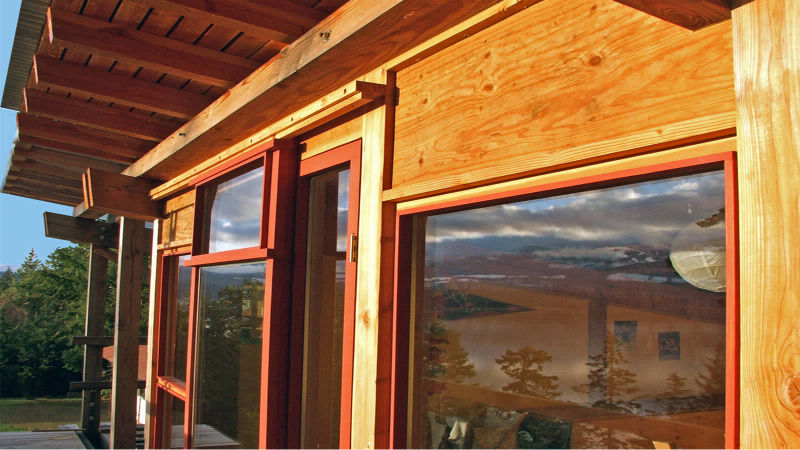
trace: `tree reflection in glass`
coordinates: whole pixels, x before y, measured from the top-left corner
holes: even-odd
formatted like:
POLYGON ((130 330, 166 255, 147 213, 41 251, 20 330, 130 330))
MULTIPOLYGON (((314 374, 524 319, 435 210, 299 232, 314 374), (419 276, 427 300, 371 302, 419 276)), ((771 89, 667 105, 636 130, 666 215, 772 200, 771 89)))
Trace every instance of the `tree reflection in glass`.
POLYGON ((705 272, 715 280, 692 279, 688 283, 673 267, 672 261, 700 255, 703 261, 724 261, 724 172, 712 171, 543 198, 517 200, 493 206, 415 217, 419 247, 414 251, 415 287, 411 382, 410 446, 450 448, 487 447, 652 447, 652 440, 674 442, 683 448, 723 447, 725 310, 724 267, 714 266, 705 272))
POLYGON ((237 445, 243 448, 256 448, 258 444, 261 350, 264 298, 265 262, 203 267, 199 269, 199 277, 195 409, 194 423, 196 440, 194 445, 201 446, 200 436, 220 433, 233 441, 230 445, 237 445), (200 427, 210 428, 201 432, 200 427))

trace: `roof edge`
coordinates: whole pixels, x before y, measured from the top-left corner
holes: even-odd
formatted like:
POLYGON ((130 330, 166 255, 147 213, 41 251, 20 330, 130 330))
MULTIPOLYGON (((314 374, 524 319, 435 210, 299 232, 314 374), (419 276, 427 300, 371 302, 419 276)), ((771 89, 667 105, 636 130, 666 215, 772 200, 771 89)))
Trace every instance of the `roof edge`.
POLYGON ((16 28, 14 40, 8 66, 7 77, 0 106, 12 110, 19 111, 22 98, 22 90, 27 84, 32 66, 32 57, 37 50, 42 33, 46 17, 46 12, 52 0, 22 0, 16 28))

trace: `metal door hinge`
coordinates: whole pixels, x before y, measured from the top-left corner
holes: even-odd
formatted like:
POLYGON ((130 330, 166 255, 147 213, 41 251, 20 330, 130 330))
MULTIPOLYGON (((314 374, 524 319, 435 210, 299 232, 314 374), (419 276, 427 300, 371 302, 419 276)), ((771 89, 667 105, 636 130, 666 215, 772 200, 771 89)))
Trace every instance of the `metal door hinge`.
POLYGON ((349 240, 349 249, 350 253, 349 258, 349 262, 353 263, 357 262, 358 242, 358 235, 351 233, 349 240))

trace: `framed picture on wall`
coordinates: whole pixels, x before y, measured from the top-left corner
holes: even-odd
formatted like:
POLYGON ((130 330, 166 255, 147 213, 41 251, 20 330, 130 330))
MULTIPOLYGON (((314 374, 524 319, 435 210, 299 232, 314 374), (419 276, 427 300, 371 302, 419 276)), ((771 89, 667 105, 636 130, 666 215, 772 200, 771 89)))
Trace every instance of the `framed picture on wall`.
POLYGON ((614 321, 614 334, 618 347, 623 350, 633 351, 637 350, 637 337, 638 321, 614 321))
POLYGON ((658 332, 659 360, 680 360, 680 333, 676 331, 672 331, 668 332, 658 332))

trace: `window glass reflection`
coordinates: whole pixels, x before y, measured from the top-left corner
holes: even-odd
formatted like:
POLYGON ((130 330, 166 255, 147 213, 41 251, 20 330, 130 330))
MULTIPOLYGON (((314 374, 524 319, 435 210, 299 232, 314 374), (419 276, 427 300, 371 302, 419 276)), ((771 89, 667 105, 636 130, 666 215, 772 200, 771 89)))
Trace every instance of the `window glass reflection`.
POLYGON ((258 448, 261 350, 264 298, 265 262, 205 267, 199 269, 199 282, 197 340, 198 345, 194 427, 195 444, 201 446, 200 436, 205 436, 226 447, 258 448))
POLYGON ((417 250, 414 264, 424 275, 415 287, 411 372, 410 447, 467 448, 652 448, 654 441, 673 442, 680 448, 718 448, 724 446, 725 328, 725 275, 724 174, 718 171, 417 218, 417 241, 424 239, 424 251, 417 250))
POLYGON ((188 335, 189 302, 191 287, 191 268, 184 266, 184 262, 188 259, 190 255, 181 255, 177 261, 177 274, 174 283, 175 290, 174 299, 175 303, 170 310, 169 314, 174 314, 174 318, 170 319, 170 323, 174 325, 173 335, 167 345, 167 365, 165 375, 174 377, 185 382, 186 374, 188 335))
POLYGON ((258 246, 260 242, 260 226, 264 170, 262 165, 252 170, 226 181, 206 187, 207 223, 207 252, 211 253, 258 246))

